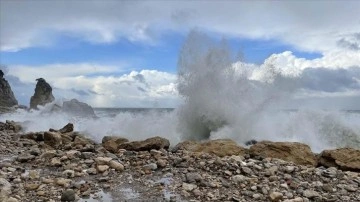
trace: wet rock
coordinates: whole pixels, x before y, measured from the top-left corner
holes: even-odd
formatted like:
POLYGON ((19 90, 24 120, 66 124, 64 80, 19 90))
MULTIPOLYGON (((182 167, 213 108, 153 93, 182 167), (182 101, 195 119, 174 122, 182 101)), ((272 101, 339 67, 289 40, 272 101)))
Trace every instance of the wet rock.
POLYGON ((156 136, 158 137, 149 138, 145 140, 141 141, 136 141, 125 143, 119 145, 119 149, 125 149, 131 151, 149 151, 153 149, 159 150, 162 149, 168 149, 170 145, 170 141, 166 139, 161 137, 156 136))
POLYGON ((228 139, 219 139, 217 140, 211 140, 203 142, 186 141, 181 143, 180 143, 174 147, 173 152, 175 152, 178 150, 184 150, 194 152, 199 152, 208 153, 216 155, 220 157, 236 155, 240 155, 242 156, 246 153, 246 149, 242 147, 239 146, 235 141, 228 139))
POLYGON ((68 189, 64 191, 61 196, 61 201, 75 201, 76 197, 75 196, 75 191, 71 189, 68 189))
POLYGON ((351 148, 338 148, 340 149, 330 150, 324 150, 320 155, 319 160, 319 164, 326 167, 336 167, 342 170, 347 170, 360 172, 360 150, 358 150, 351 148))
POLYGON ((53 102, 55 99, 53 95, 52 94, 52 88, 43 78, 39 78, 35 80, 37 81, 37 82, 34 95, 31 97, 30 104, 30 108, 33 109, 37 109, 38 104, 39 105, 43 106, 46 104, 53 102))
POLYGON ((92 107, 89 105, 85 103, 81 102, 76 99, 71 99, 73 100, 63 102, 63 104, 62 111, 68 114, 75 115, 73 116, 88 117, 96 117, 95 113, 92 107))
POLYGON ((317 166, 317 160, 315 156, 311 151, 309 146, 301 143, 293 142, 278 142, 262 141, 250 147, 249 153, 253 156, 261 156, 265 158, 276 158, 281 159, 286 161, 290 161, 300 165, 306 165, 317 166))

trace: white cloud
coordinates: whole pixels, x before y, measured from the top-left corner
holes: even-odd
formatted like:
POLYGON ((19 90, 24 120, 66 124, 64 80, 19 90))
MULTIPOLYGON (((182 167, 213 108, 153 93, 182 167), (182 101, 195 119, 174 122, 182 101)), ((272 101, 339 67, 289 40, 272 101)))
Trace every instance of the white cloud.
MULTIPOLYGON (((35 79, 41 77, 45 78, 53 88, 53 93, 57 99, 69 99, 76 98, 93 106, 98 107, 110 106, 133 107, 173 107, 177 105, 179 101, 176 86, 176 75, 155 70, 150 70, 132 71, 128 74, 121 74, 116 67, 82 63, 83 64, 67 64, 45 65, 40 67, 26 66, 10 66, 7 77, 12 78, 18 78, 22 83, 17 83, 13 82, 13 88, 16 95, 22 104, 27 104, 34 91, 35 85, 35 79), (27 82, 27 86, 22 84, 27 82)), ((12 79, 10 82, 16 80, 12 79)))
POLYGON ((239 1, 228 1, 224 2, 216 1, 133 1, 65 1, 1 1, 0 11, 0 24, 1 50, 14 51, 27 47, 47 45, 53 43, 56 38, 57 34, 71 35, 93 43, 112 43, 123 37, 133 41, 143 41, 153 43, 160 37, 162 33, 168 30, 183 32, 195 27, 228 36, 268 39, 276 39, 302 50, 309 51, 327 52, 335 50, 358 50, 359 42, 358 36, 360 28, 360 1, 333 1, 329 2, 317 1, 284 1, 273 2, 257 1, 253 2, 239 1))

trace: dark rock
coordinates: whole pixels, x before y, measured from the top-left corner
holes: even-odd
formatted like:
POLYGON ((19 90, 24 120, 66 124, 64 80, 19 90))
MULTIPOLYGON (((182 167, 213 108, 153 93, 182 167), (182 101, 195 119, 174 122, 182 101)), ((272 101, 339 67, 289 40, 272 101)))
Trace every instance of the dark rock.
POLYGON ((168 149, 170 145, 170 141, 166 139, 161 137, 156 136, 158 137, 149 138, 145 140, 141 141, 136 141, 125 143, 119 145, 119 149, 125 149, 131 151, 149 151, 153 149, 157 150, 164 149, 168 149))
POLYGON ((52 88, 43 78, 40 78, 36 79, 37 82, 34 95, 31 97, 30 104, 30 109, 37 109, 37 106, 40 105, 44 106, 45 105, 54 101, 55 99, 53 95, 52 94, 52 88))
POLYGON ((35 159, 35 156, 30 154, 22 154, 18 156, 16 160, 22 163, 25 162, 31 161, 31 160, 35 159))
POLYGON ((11 88, 8 82, 4 77, 3 79, 4 74, 2 70, 0 70, 0 107, 3 108, 7 108, 12 107, 16 105, 18 105, 18 101, 17 101, 11 88))
POLYGON ((74 125, 71 123, 69 123, 62 128, 58 130, 53 129, 49 129, 50 132, 55 132, 66 133, 73 132, 74 130, 74 125))
POLYGON ((246 141, 245 144, 247 146, 253 145, 257 143, 257 141, 255 140, 248 140, 250 141, 246 141))
POLYGON ((75 201, 75 191, 71 189, 68 189, 62 193, 61 197, 61 201, 75 201))
POLYGON ((87 117, 96 117, 95 113, 92 107, 85 103, 77 101, 79 100, 73 99, 69 101, 65 101, 63 104, 62 111, 69 114, 76 116, 87 117))
POLYGON ((351 148, 338 148, 340 149, 330 150, 326 150, 322 151, 319 157, 319 164, 326 167, 336 167, 342 170, 356 171, 359 172, 360 170, 360 150, 358 150, 351 148))

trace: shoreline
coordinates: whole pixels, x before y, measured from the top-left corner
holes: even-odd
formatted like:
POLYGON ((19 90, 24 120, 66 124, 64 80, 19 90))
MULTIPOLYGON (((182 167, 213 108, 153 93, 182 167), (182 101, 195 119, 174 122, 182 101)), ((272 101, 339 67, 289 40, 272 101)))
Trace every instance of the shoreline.
POLYGON ((21 133, 21 125, 10 121, 5 123, 0 123, 0 186, 1 190, 0 201, 60 201, 85 201, 91 196, 96 198, 92 201, 101 201, 101 195, 107 201, 270 201, 360 201, 360 150, 342 148, 324 151, 320 154, 314 154, 306 144, 288 142, 278 143, 265 141, 256 143, 248 149, 241 147, 231 140, 215 140, 199 142, 186 141, 170 148, 170 142, 164 138, 155 137, 140 141, 129 142, 127 139, 119 137, 104 137, 103 142, 98 144, 78 132, 73 131, 74 126, 70 124, 59 130, 51 129, 41 132, 21 133))

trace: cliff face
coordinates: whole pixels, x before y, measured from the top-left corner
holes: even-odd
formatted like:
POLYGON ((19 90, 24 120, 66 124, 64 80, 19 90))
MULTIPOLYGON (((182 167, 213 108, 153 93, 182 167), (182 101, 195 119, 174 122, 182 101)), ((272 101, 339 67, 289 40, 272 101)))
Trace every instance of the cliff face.
POLYGON ((15 105, 18 105, 18 101, 17 101, 11 88, 8 82, 4 77, 4 74, 2 70, 0 70, 0 107, 11 107, 15 105))
POLYGON ((37 106, 40 105, 44 106, 46 104, 50 103, 55 100, 54 96, 52 94, 52 87, 42 78, 36 79, 37 81, 37 82, 34 95, 31 97, 30 104, 30 108, 33 109, 37 109, 37 106))

